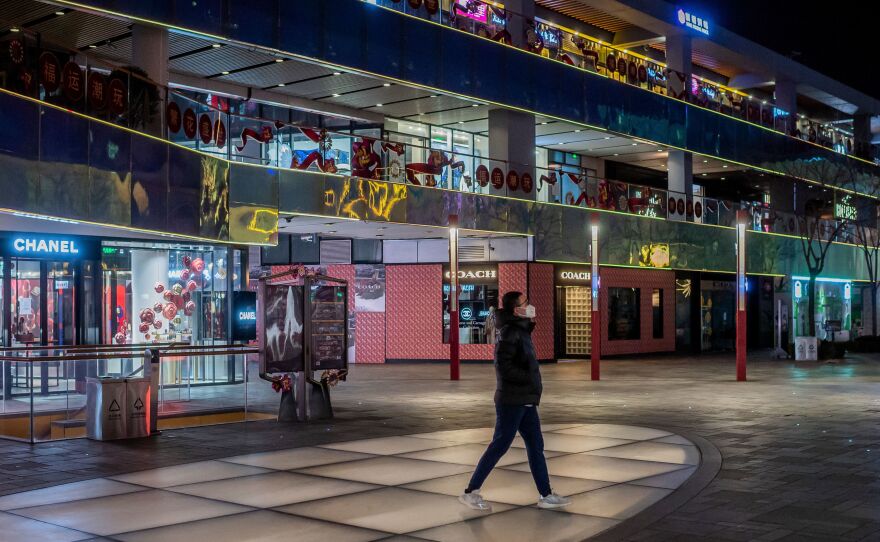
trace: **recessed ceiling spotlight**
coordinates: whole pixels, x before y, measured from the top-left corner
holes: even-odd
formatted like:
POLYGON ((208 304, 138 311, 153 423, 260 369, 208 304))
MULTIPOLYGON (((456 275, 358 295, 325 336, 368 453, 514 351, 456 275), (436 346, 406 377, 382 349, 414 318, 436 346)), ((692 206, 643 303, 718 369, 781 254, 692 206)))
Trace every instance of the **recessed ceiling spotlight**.
POLYGON ((662 148, 658 148, 657 151, 658 152, 662 153, 663 152, 664 152, 662 148))
POLYGON ((222 45, 219 43, 215 43, 210 46, 213 48, 220 48, 222 45))
POLYGON ((707 173, 702 173, 702 176, 707 176, 707 173))
POLYGON ((464 124, 464 121, 458 121, 458 124, 464 124))
POLYGON ((542 125, 546 125, 549 123, 545 121, 540 123, 542 125))
POLYGON ((723 164, 722 167, 724 168, 728 168, 728 165, 727 164, 723 164))
POLYGON ((277 63, 281 63, 285 61, 285 59, 281 58, 276 58, 275 61, 277 63))
POLYGON ((96 49, 97 47, 97 46, 93 44, 89 44, 91 45, 88 45, 88 48, 92 49, 96 49))
POLYGON ((630 145, 635 146, 639 145, 637 144, 639 143, 633 143, 630 145))
POLYGON ((708 160, 703 160, 704 165, 705 164, 708 163, 708 160))
POLYGON ((580 129, 575 129, 574 131, 575 133, 579 133, 583 131, 580 129))
POLYGON ((391 85, 391 83, 385 83, 384 82, 383 87, 390 87, 391 85))
POLYGON ((619 156, 619 153, 614 153, 613 157, 614 156, 619 156))
POLYGON ((333 96, 331 97, 338 97, 341 95, 337 93, 335 93, 331 95, 333 96))
POLYGON ((336 71, 331 75, 337 76, 341 75, 341 72, 337 71, 336 71))
POLYGON ((431 95, 430 94, 429 98, 436 98, 440 96, 436 94, 435 94, 431 95))
POLYGON ((611 136, 605 136, 604 139, 606 140, 610 140, 611 138, 611 136))
POLYGON ((479 104, 472 104, 472 107, 479 107, 479 104))
POLYGON ((285 83, 280 83, 276 86, 280 87, 284 87, 285 85, 285 83))
POLYGON ((65 15, 65 12, 63 11, 56 11, 55 14, 57 16, 61 16, 65 15))
POLYGON ((726 180, 726 177, 722 177, 719 179, 723 180, 726 180))
POLYGON ((229 71, 225 70, 220 73, 223 75, 229 75, 230 73, 229 71))
POLYGON ((374 107, 383 107, 384 104, 380 103, 379 103, 374 107))
POLYGON ((11 29, 10 27, 10 32, 16 33, 21 31, 20 30, 20 29, 16 27, 12 27, 11 29))
POLYGON ((325 233, 329 234, 333 234, 338 233, 334 230, 329 230, 326 232, 325 233))

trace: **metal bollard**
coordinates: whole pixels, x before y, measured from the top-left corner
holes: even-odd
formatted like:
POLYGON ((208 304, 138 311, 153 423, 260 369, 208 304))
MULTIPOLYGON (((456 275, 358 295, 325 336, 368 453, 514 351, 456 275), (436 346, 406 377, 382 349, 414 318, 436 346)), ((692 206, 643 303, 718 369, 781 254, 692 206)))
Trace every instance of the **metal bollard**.
POLYGON ((160 373, 159 364, 160 362, 158 349, 146 349, 144 355, 145 376, 150 379, 149 401, 150 403, 150 422, 149 420, 150 435, 155 435, 159 434, 158 425, 158 419, 159 381, 160 373))

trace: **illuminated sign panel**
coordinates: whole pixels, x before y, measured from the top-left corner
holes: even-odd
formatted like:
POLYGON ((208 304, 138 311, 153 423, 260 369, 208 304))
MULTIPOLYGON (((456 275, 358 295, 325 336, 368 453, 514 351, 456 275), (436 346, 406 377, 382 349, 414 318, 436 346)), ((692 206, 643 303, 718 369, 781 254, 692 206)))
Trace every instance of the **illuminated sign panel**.
POLYGON ((678 23, 692 29, 705 35, 709 35, 709 22, 705 19, 694 15, 682 9, 680 7, 677 11, 677 19, 678 23))
MULTIPOLYGON (((497 267, 481 267, 475 266, 473 267, 460 267, 457 274, 459 283, 464 284, 481 284, 498 282, 498 272, 497 267)), ((448 266, 444 271, 444 279, 448 282, 450 278, 450 272, 448 266)))
POLYGON ((232 302, 233 306, 232 333, 232 341, 249 341, 256 340, 256 323, 257 305, 256 292, 248 291, 234 291, 232 302))
POLYGON ((96 240, 82 237, 50 235, 31 233, 13 233, 4 236, 3 251, 7 256, 40 259, 70 260, 85 259, 100 259, 100 246, 96 240))

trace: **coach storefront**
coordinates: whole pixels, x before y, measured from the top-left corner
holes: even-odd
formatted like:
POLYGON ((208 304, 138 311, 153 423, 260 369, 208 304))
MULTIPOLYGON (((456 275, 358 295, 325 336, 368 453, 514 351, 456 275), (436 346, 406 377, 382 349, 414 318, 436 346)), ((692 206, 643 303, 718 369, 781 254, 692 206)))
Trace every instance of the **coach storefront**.
POLYGON ((555 265, 555 293, 556 339, 555 349, 557 359, 584 359, 590 357, 591 339, 591 280, 590 265, 555 265))

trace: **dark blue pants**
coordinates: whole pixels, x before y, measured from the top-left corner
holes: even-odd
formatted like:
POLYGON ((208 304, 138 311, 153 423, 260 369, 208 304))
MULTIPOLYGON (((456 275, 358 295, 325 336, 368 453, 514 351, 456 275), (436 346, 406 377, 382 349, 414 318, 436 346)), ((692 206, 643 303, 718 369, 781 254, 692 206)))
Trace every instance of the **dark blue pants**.
POLYGON ((537 406, 506 405, 496 404, 496 423, 493 439, 481 458, 470 481, 467 491, 478 490, 501 458, 509 449, 518 431, 522 437, 525 444, 530 468, 537 488, 541 496, 549 495, 551 491, 548 471, 544 454, 544 446, 537 406))

